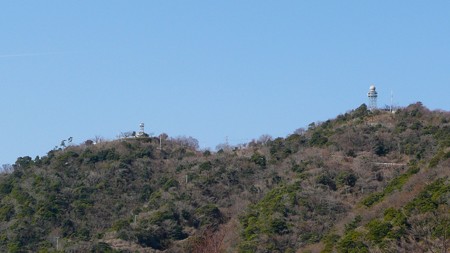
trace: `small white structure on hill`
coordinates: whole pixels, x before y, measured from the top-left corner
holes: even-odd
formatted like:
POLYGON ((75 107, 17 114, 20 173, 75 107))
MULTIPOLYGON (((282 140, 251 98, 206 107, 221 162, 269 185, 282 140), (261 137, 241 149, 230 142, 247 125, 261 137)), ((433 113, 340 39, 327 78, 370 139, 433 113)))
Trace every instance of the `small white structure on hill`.
POLYGON ((373 110, 377 109, 377 99, 378 93, 377 95, 376 87, 373 85, 371 85, 369 89, 368 95, 369 101, 368 109, 371 110, 373 110))
POLYGON ((144 123, 140 123, 139 128, 140 126, 140 129, 138 133, 137 132, 136 137, 144 137, 149 136, 145 133, 144 128, 144 123))

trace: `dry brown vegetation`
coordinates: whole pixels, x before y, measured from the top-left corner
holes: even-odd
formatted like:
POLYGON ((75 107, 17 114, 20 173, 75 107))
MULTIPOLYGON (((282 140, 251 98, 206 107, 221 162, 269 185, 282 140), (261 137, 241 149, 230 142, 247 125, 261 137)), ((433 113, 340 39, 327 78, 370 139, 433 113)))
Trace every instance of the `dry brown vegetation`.
POLYGON ((450 113, 430 110, 417 103, 400 110, 395 114, 380 111, 370 112, 364 105, 335 119, 310 125, 308 130, 300 130, 284 138, 271 139, 268 135, 238 147, 223 146, 216 152, 198 150, 198 142, 191 137, 173 138, 165 136, 161 150, 158 138, 128 138, 112 141, 97 141, 50 151, 47 156, 39 158, 20 157, 12 168, 0 175, 0 250, 6 252, 56 252, 55 238, 58 238, 58 247, 68 252, 372 252, 410 252, 415 249, 425 252, 443 252, 448 249, 447 229, 432 224, 448 222, 450 149, 450 113))

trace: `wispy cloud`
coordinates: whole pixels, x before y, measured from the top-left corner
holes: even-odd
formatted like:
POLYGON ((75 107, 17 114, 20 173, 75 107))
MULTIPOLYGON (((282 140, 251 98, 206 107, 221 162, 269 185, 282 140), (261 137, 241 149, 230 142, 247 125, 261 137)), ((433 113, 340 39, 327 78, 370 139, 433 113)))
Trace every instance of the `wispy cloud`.
POLYGON ((40 53, 27 53, 9 54, 0 54, 0 58, 10 58, 23 57, 40 56, 52 55, 65 54, 69 52, 42 52, 40 53))

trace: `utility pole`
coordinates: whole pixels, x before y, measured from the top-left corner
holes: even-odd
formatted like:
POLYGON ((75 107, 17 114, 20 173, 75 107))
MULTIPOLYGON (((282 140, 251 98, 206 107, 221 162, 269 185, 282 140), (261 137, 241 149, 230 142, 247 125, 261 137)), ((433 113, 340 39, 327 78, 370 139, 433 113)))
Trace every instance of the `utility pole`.
POLYGON ((390 112, 393 113, 393 92, 391 89, 391 101, 390 112))
POLYGON ((59 250, 59 237, 55 237, 56 239, 56 250, 59 250))

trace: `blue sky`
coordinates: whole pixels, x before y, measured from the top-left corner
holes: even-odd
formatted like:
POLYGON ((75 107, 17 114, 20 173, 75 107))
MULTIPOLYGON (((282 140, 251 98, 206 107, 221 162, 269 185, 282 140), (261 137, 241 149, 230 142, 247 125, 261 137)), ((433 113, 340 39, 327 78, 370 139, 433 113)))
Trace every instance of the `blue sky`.
POLYGON ((376 84, 379 94, 379 105, 389 104, 392 89, 395 103, 403 106, 420 100, 431 109, 450 110, 450 1, 165 1, 18 1, 0 2, 0 164, 14 162, 18 156, 43 156, 62 140, 72 136, 75 144, 97 136, 113 139, 121 132, 137 130, 140 122, 145 122, 147 132, 158 134, 164 132, 173 137, 185 135, 197 138, 204 149, 224 142, 227 135, 231 144, 247 142, 264 134, 283 137, 312 122, 329 119, 367 102, 366 94, 371 83, 376 84))

